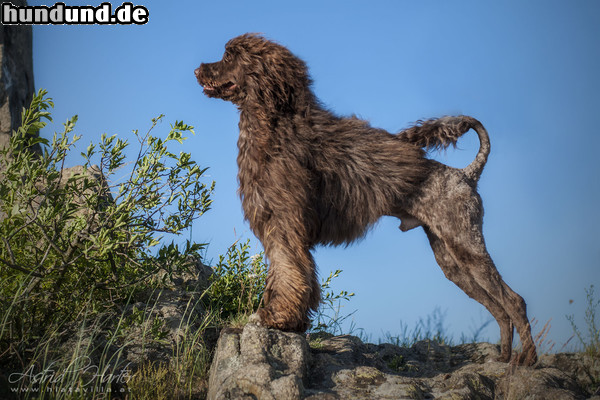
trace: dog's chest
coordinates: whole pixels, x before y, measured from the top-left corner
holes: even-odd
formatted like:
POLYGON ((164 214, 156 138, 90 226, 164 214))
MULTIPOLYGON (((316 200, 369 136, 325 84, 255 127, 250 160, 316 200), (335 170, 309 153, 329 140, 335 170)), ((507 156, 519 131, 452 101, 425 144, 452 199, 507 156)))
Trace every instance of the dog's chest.
POLYGON ((262 227, 264 223, 269 217, 271 211, 268 205, 268 197, 267 193, 269 189, 265 178, 269 175, 267 170, 268 168, 267 155, 264 148, 259 141, 246 130, 240 129, 240 135, 238 141, 238 147, 239 151, 237 160, 238 166, 238 175, 239 187, 238 191, 240 196, 245 217, 249 222, 251 227, 260 238, 262 227))

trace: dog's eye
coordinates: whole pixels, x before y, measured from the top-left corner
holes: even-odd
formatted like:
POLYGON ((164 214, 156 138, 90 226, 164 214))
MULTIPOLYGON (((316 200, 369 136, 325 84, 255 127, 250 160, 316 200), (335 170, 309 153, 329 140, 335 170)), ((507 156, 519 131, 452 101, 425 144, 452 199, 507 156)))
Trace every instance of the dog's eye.
POLYGON ((229 52, 225 52, 223 57, 223 61, 226 62, 230 62, 232 58, 231 54, 229 52))

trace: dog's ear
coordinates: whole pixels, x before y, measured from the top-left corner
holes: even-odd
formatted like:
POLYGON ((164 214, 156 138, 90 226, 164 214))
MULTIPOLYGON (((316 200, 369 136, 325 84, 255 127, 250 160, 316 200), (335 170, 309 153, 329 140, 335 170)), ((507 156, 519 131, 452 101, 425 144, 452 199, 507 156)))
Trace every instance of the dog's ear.
POLYGON ((305 63, 281 45, 265 40, 262 50, 255 61, 259 70, 257 74, 249 74, 246 78, 252 81, 248 86, 249 94, 253 95, 259 103, 265 106, 269 111, 277 113, 286 112, 298 112, 299 106, 312 103, 305 98, 313 95, 310 89, 311 81, 305 63))

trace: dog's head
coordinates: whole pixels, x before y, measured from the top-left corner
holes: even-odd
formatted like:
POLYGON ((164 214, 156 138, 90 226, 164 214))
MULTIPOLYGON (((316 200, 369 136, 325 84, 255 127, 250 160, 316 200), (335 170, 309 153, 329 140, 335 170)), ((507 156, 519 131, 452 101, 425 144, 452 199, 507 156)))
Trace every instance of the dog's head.
POLYGON ((212 63, 202 63, 195 71, 196 78, 207 96, 218 98, 229 101, 241 107, 248 105, 278 112, 295 109, 302 96, 310 95, 310 80, 304 62, 292 54, 288 49, 257 34, 245 34, 230 40, 226 45, 222 60, 212 63))

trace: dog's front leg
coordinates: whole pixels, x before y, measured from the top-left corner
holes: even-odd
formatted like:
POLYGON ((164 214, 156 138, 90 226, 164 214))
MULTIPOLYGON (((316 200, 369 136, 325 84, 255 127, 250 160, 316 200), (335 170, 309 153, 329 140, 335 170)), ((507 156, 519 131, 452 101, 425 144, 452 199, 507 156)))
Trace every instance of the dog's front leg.
POLYGON ((310 325, 310 313, 316 310, 320 301, 320 286, 317 279, 315 264, 308 245, 302 241, 296 232, 288 230, 281 232, 273 229, 264 239, 263 244, 269 264, 269 268, 263 300, 264 306, 258 310, 251 320, 268 327, 289 331, 295 331, 304 332, 310 325))

